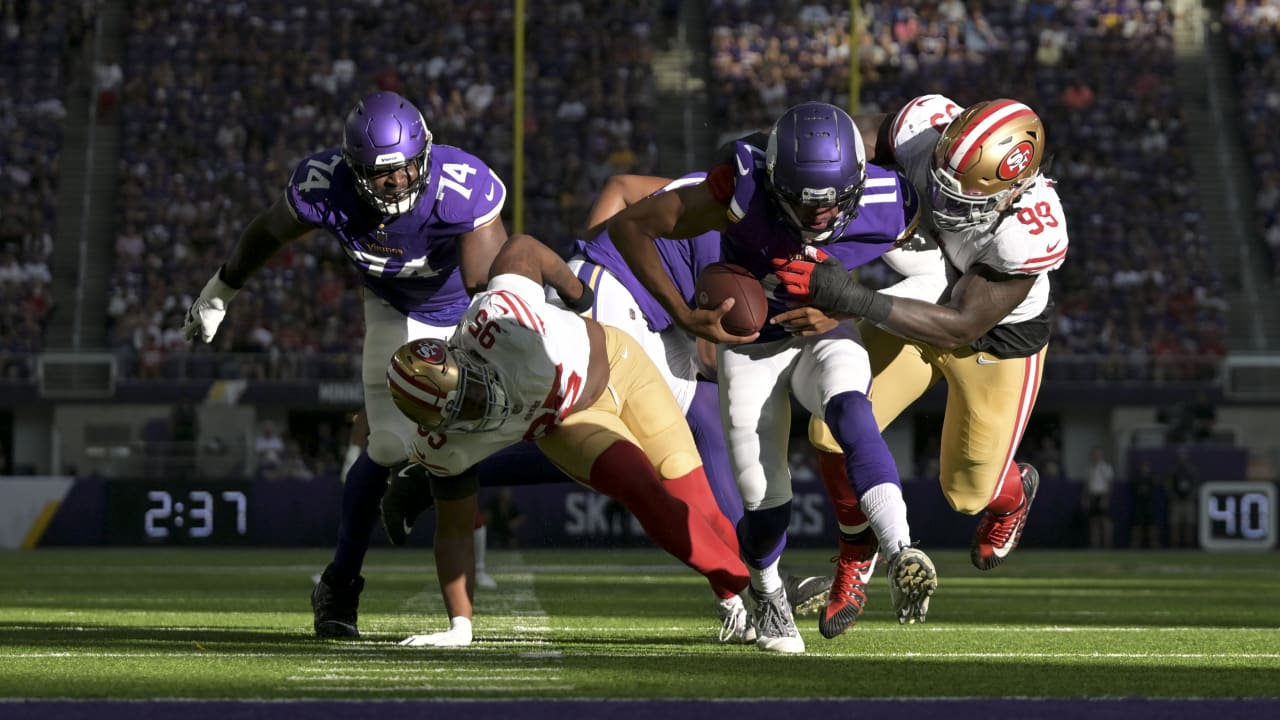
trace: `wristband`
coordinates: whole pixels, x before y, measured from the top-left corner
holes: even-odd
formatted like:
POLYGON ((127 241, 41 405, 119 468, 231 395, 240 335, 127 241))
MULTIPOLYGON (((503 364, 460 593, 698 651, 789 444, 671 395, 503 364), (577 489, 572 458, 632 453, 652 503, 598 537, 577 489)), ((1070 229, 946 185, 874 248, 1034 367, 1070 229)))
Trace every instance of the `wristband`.
POLYGON ((217 299, 222 300, 224 304, 229 303, 238 293, 241 289, 227 283, 222 276, 223 267, 220 267, 205 285, 200 294, 200 299, 204 300, 213 299, 217 299))
MULTIPOLYGON (((865 312, 862 313, 862 317, 878 325, 883 323, 888 320, 893 304, 893 296, 887 295, 881 293, 867 290, 871 297, 865 312)), ((857 286, 865 290, 863 286, 857 286)))
POLYGON ((595 296, 590 286, 586 283, 582 283, 582 292, 576 300, 570 301, 564 298, 562 294, 560 296, 565 303, 566 307, 577 314, 581 314, 589 310, 593 307, 595 300, 595 296))
POLYGON ((236 286, 227 281, 225 275, 225 264, 220 266, 215 276, 222 284, 234 291, 238 292, 244 286, 236 286))

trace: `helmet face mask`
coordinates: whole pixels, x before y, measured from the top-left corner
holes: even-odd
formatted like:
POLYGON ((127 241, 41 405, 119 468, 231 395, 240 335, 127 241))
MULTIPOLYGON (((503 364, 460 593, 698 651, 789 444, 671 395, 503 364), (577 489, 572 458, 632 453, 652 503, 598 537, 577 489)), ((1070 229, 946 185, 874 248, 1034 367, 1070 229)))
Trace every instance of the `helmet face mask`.
POLYGON ((929 177, 928 188, 934 223, 940 230, 957 231, 994 224, 1000 214, 999 206, 1013 193, 1007 190, 990 197, 968 197, 957 193, 955 182, 950 182, 951 188, 945 185, 952 179, 934 170, 929 177))
POLYGON ((771 199, 789 225, 798 231, 806 242, 822 242, 838 235, 856 215, 866 176, 866 160, 861 138, 848 114, 831 104, 811 102, 795 106, 784 113, 771 131, 766 152, 766 188, 771 199))
POLYGON ((398 215, 411 211, 420 198, 429 180, 428 168, 432 137, 420 112, 409 102, 395 93, 380 92, 363 98, 348 115, 344 129, 342 153, 353 174, 357 191, 364 200, 384 215, 398 215))
POLYGON ((394 354, 387 372, 387 380, 393 401, 399 410, 425 431, 466 433, 485 432, 499 428, 513 412, 504 386, 488 365, 461 349, 449 347, 442 339, 419 339, 405 344, 394 354))
POLYGON ((968 108, 953 119, 943 132, 935 147, 928 185, 928 191, 934 224, 943 231, 960 231, 993 225, 1011 205, 1014 198, 1038 176, 1045 149, 1045 132, 1040 118, 1028 106, 1013 100, 1002 99, 979 103, 968 108))

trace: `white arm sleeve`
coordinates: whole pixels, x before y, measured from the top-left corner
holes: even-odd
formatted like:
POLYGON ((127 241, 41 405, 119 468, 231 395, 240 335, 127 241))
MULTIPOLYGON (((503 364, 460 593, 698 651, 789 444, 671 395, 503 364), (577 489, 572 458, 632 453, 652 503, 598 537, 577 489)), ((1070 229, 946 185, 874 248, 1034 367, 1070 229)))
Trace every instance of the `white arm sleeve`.
POLYGON ((905 277, 897 283, 880 291, 888 295, 912 298, 936 303, 948 286, 947 262, 941 250, 935 242, 918 233, 907 243, 888 252, 882 257, 889 267, 905 277))

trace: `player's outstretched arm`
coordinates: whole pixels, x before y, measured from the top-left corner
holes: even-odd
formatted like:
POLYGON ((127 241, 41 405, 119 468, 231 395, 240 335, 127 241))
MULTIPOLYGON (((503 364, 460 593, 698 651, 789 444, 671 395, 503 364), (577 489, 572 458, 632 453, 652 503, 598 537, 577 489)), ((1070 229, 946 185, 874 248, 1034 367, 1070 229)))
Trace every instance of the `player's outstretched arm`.
POLYGON ((517 274, 528 278, 541 285, 554 288, 570 309, 578 313, 589 308, 593 300, 590 290, 581 282, 563 259, 552 249, 531 235, 521 234, 512 237, 503 247, 491 266, 490 277, 506 274, 517 274))
MULTIPOLYGON (((899 335, 945 349, 952 349, 972 343, 996 325, 1025 299, 1035 282, 1035 275, 1005 275, 980 265, 963 275, 953 288, 950 300, 945 305, 892 296, 872 290, 858 283, 841 270, 805 261, 775 261, 781 291, 800 301, 826 311, 865 318, 899 335)), ((774 321, 786 321, 788 313, 775 317, 774 321)))
POLYGON ((450 625, 448 630, 411 636, 399 643, 407 646, 462 647, 472 644, 474 569, 474 553, 473 528, 477 505, 477 496, 473 493, 467 497, 459 500, 436 500, 437 521, 433 547, 438 579, 450 625))
POLYGON ((226 313, 227 306, 245 284, 283 245, 304 235, 311 230, 311 226, 297 219, 286 197, 282 195, 267 209, 253 218, 244 231, 228 259, 214 274, 188 309, 183 329, 185 339, 193 340, 198 334, 206 344, 212 341, 226 313))
POLYGON ((755 336, 734 336, 723 329, 719 320, 733 305, 729 298, 718 308, 692 310, 667 273, 655 245, 656 238, 687 239, 712 230, 721 231, 727 227, 726 205, 715 198, 711 189, 715 169, 708 181, 647 197, 613 216, 607 224, 611 239, 640 282, 649 290, 680 327, 693 334, 714 343, 734 344, 752 340, 755 336))

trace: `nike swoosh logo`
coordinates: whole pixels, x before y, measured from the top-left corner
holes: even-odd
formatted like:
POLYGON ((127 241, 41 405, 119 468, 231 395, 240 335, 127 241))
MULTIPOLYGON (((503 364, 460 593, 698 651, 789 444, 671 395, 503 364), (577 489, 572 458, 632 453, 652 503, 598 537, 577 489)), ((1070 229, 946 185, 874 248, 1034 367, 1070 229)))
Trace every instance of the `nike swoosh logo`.
POLYGON ((735 161, 737 165, 739 172, 742 176, 747 176, 750 171, 743 163, 741 158, 739 155, 735 155, 735 161))
POLYGON ((992 365, 999 364, 1001 360, 995 359, 990 359, 983 355, 979 354, 977 358, 977 363, 980 365, 992 365))
POLYGON ((1057 242, 1050 246, 1046 246, 1045 250, 1047 253, 1051 253, 1055 252, 1057 248, 1061 245, 1061 239, 1057 242))
POLYGON ((411 477, 412 465, 406 465, 400 469, 397 474, 399 478, 410 479, 411 477))
POLYGON ((408 521, 402 520, 402 524, 404 532, 407 535, 411 533, 413 527, 408 521))
POLYGON ((622 359, 624 360, 628 358, 628 348, 624 346, 622 354, 622 359))
POLYGON ((485 196, 485 201, 490 201, 493 199, 495 192, 495 185, 491 184, 489 189, 485 196))

